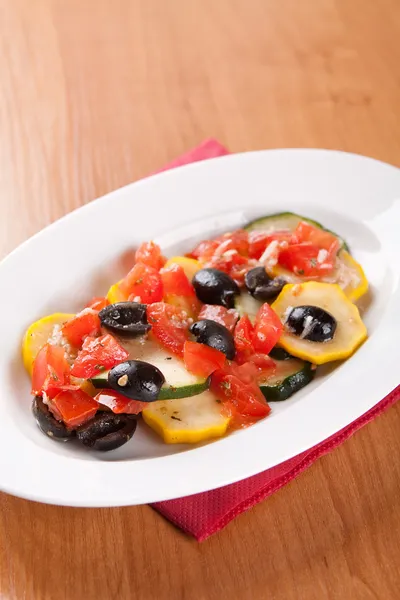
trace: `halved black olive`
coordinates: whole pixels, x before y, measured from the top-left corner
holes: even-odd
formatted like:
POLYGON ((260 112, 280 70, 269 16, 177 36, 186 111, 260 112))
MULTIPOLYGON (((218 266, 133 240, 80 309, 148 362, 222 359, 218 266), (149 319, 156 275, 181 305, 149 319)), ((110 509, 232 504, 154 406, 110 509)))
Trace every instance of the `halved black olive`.
POLYGON ((254 298, 261 301, 267 301, 277 296, 280 292, 286 283, 286 281, 281 277, 271 279, 266 272, 265 267, 259 266, 248 271, 245 276, 245 285, 254 298))
POLYGON ((285 325, 288 330, 306 340, 317 342, 327 342, 333 339, 337 325, 336 319, 329 313, 320 307, 305 305, 292 308, 286 319, 285 325))
POLYGON ((69 429, 61 422, 55 419, 47 406, 43 401, 41 397, 38 396, 34 398, 32 405, 32 409, 36 422, 43 433, 54 440, 65 442, 75 436, 75 431, 69 429))
POLYGON ((205 319, 196 322, 191 325, 190 330, 197 339, 197 342, 205 344, 222 352, 226 355, 229 360, 233 360, 235 356, 235 346, 233 337, 226 327, 212 320, 205 319))
POLYGON ((133 302, 119 302, 108 306, 102 309, 99 314, 101 325, 119 335, 127 337, 134 337, 145 334, 151 327, 147 322, 146 305, 133 302))
POLYGON ((132 415, 98 412, 94 418, 79 427, 76 432, 77 437, 80 442, 86 446, 99 451, 108 451, 113 450, 123 445, 131 439, 136 429, 137 423, 136 418, 132 415))
POLYGON ((165 381, 164 375, 158 368, 151 364, 143 361, 135 360, 128 360, 113 367, 108 374, 108 382, 110 386, 121 394, 129 398, 144 402, 152 402, 157 400, 160 390, 165 381))
POLYGON ((192 281, 197 297, 205 304, 221 305, 227 308, 234 308, 234 296, 240 293, 238 286, 230 276, 219 270, 211 268, 206 268, 198 271, 195 275, 192 281))

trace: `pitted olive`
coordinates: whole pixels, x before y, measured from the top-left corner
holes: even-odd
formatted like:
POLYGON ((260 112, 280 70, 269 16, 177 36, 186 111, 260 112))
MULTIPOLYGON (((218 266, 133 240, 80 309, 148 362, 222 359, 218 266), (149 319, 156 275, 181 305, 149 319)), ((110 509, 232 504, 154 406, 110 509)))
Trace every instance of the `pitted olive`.
POLYGON ((226 355, 229 360, 233 360, 235 356, 235 348, 233 336, 226 327, 212 320, 205 319, 193 323, 190 328, 191 333, 196 337, 197 342, 205 344, 222 352, 226 355))
POLYGON ((315 342, 327 342, 333 339, 337 325, 337 320, 329 313, 320 307, 304 305, 292 308, 288 314, 285 322, 285 326, 289 332, 293 333, 304 339, 315 342))
POLYGON ((94 418, 79 427, 76 432, 77 438, 81 443, 88 447, 98 451, 108 451, 113 450, 123 445, 131 439, 136 429, 137 423, 136 419, 133 415, 120 414, 116 414, 109 412, 99 412, 94 418))
POLYGON ((268 301, 275 297, 280 293, 286 282, 283 278, 279 277, 272 279, 268 276, 264 267, 260 266, 248 271, 245 276, 245 283, 246 287, 253 297, 261 301, 268 301))
POLYGON ((34 398, 32 405, 32 409, 36 422, 43 433, 49 437, 55 440, 64 442, 69 440, 75 436, 75 431, 67 428, 63 423, 55 419, 48 407, 43 401, 41 397, 38 396, 34 398))
POLYGON ((165 381, 164 375, 158 368, 151 364, 143 361, 135 360, 128 360, 117 365, 110 370, 108 374, 108 382, 111 388, 128 398, 144 402, 152 402, 157 400, 160 390, 165 381))
POLYGON ((211 268, 206 268, 198 271, 195 275, 192 281, 196 294, 200 301, 206 304, 221 305, 227 308, 234 308, 234 296, 239 294, 239 288, 233 279, 225 273, 219 270, 211 268))
POLYGON ((151 327, 147 322, 146 305, 133 302, 119 302, 108 306, 102 309, 99 314, 101 325, 114 333, 121 336, 128 337, 134 337, 145 334, 151 327))

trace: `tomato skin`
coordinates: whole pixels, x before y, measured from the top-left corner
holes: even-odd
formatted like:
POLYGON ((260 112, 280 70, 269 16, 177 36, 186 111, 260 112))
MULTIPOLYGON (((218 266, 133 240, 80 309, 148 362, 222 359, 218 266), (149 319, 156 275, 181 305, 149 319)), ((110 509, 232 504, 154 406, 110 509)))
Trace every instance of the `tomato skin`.
POLYGON ((203 305, 198 316, 198 320, 207 319, 212 320, 224 326, 232 333, 234 329, 239 317, 238 312, 234 309, 228 309, 222 306, 216 305, 203 305))
POLYGON ((147 407, 148 403, 135 400, 131 400, 112 390, 108 390, 104 389, 95 396, 94 400, 100 404, 107 407, 116 414, 124 413, 125 414, 137 414, 141 413, 143 409, 147 407))
POLYGON ((231 417, 231 421, 230 428, 236 428, 245 427, 267 416, 270 412, 270 408, 267 403, 264 396, 255 382, 246 383, 240 379, 237 375, 231 373, 229 366, 228 368, 215 371, 211 376, 211 380, 210 389, 224 405, 224 408, 231 417))
POLYGON ((336 253, 340 246, 338 238, 329 232, 316 227, 304 221, 301 221, 293 232, 290 243, 293 244, 299 244, 307 242, 316 245, 318 248, 327 250, 327 251, 336 253))
POLYGON ((193 249, 191 253, 188 254, 189 257, 196 258, 198 261, 200 258, 204 261, 210 260, 219 245, 218 241, 214 240, 203 240, 193 249))
POLYGON ((256 352, 264 354, 268 354, 278 341, 282 333, 283 327, 279 317, 269 305, 268 303, 264 303, 260 308, 256 316, 253 335, 252 337, 253 347, 256 352))
POLYGON ((85 308, 91 308, 91 309, 99 312, 104 308, 110 304, 109 300, 107 298, 103 297, 94 297, 86 306, 85 308))
POLYGON ((280 252, 278 260, 279 264, 296 274, 302 276, 316 277, 330 274, 334 268, 334 258, 328 253, 327 257, 321 265, 318 261, 318 257, 321 249, 315 245, 309 242, 300 244, 294 244, 285 249, 280 252))
POLYGON ((50 410, 57 419, 64 422, 68 426, 72 428, 76 428, 84 423, 94 417, 98 409, 98 403, 90 396, 82 390, 79 389, 75 390, 66 390, 59 393, 52 399, 48 399, 48 405, 50 410))
POLYGON ((140 302, 148 304, 161 301, 163 297, 163 286, 161 276, 155 268, 148 266, 143 263, 137 263, 131 270, 125 278, 120 282, 119 287, 122 293, 126 295, 130 300, 135 301, 140 298, 140 302))
POLYGON ((226 361, 225 355, 221 352, 204 344, 190 341, 185 341, 184 348, 183 357, 186 369, 192 373, 199 376, 207 377, 216 370, 222 368, 226 361))
POLYGON ((81 347, 84 338, 88 336, 94 337, 100 333, 101 329, 101 323, 97 312, 86 309, 83 312, 79 313, 73 318, 65 323, 62 328, 62 333, 67 339, 69 343, 77 348, 81 347))
POLYGON ((230 365, 234 368, 233 372, 239 379, 245 383, 258 382, 265 375, 272 375, 276 369, 276 365, 275 361, 265 354, 254 353, 248 357, 248 361, 237 366, 234 364, 230 365))
POLYGON ((147 306, 147 311, 148 323, 152 326, 151 333, 163 347, 172 353, 180 357, 183 356, 184 345, 189 336, 188 332, 189 322, 186 313, 180 309, 170 304, 163 302, 158 302, 147 306))
POLYGON ((157 271, 163 267, 166 261, 165 257, 162 255, 160 247, 152 241, 142 243, 135 253, 135 262, 144 264, 157 270, 157 271))
POLYGON ((100 373, 105 370, 109 370, 116 365, 124 361, 129 357, 129 353, 121 346, 113 336, 108 334, 95 338, 87 337, 84 342, 81 351, 79 352, 71 370, 71 374, 75 377, 79 378, 88 379, 100 373))
POLYGON ((174 295, 187 297, 196 296, 194 288, 192 284, 189 280, 181 266, 177 264, 173 264, 168 267, 160 271, 160 273, 163 285, 164 295, 174 295))
POLYGON ((204 268, 215 268, 229 274, 239 285, 243 283, 245 273, 248 269, 248 232, 243 229, 221 235, 213 240, 205 240, 201 242, 196 247, 189 256, 196 258, 201 262, 204 268))
POLYGON ((236 351, 236 361, 241 364, 247 361, 254 352, 253 342, 254 328, 248 316, 246 315, 240 318, 235 328, 234 335, 234 339, 236 351))
POLYGON ((262 255, 267 247, 271 242, 276 240, 280 242, 289 242, 292 234, 289 230, 282 230, 272 233, 268 233, 260 231, 251 231, 249 234, 249 257, 258 260, 262 255))
POLYGON ((40 395, 45 391, 50 395, 54 395, 59 388, 69 383, 70 368, 65 356, 65 352, 63 348, 49 344, 45 344, 37 355, 33 365, 32 382, 32 395, 40 395))

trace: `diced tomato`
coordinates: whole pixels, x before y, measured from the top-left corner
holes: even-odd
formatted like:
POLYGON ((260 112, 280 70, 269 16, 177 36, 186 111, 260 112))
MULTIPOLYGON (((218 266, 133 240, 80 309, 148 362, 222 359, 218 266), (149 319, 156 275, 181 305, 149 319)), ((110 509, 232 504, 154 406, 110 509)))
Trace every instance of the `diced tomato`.
POLYGON ((226 256, 222 255, 215 255, 203 263, 204 268, 214 268, 224 272, 232 276, 239 284, 243 282, 244 276, 248 268, 248 259, 237 252, 238 251, 233 250, 234 253, 226 256))
POLYGON ((221 255, 227 251, 236 250, 240 254, 247 257, 248 256, 249 242, 249 235, 247 231, 242 229, 226 233, 219 237, 215 240, 219 242, 219 246, 214 253, 221 255))
POLYGON ((318 277, 330 274, 334 268, 334 259, 327 250, 321 249, 317 246, 311 243, 303 243, 289 246, 288 248, 280 252, 278 260, 279 264, 297 275, 313 277, 318 277), (321 252, 327 254, 321 259, 321 252))
POLYGON ((163 297, 163 288, 161 276, 157 270, 142 263, 137 263, 119 285, 121 292, 134 301, 137 299, 143 303, 148 304, 161 301, 163 297))
POLYGON ((100 404, 109 408, 113 412, 117 414, 123 413, 126 414, 137 414, 141 413, 143 409, 147 407, 148 403, 135 400, 131 400, 112 390, 103 390, 97 394, 94 399, 100 404))
POLYGON ((188 330, 189 324, 187 314, 180 309, 170 304, 159 302, 147 306, 147 312, 148 322, 152 327, 151 332, 154 337, 158 340, 161 345, 174 354, 178 356, 182 357, 185 342, 188 338, 188 330))
POLYGON ((234 337, 236 352, 236 359, 239 364, 245 363, 255 351, 253 345, 254 328, 248 316, 246 315, 241 317, 235 328, 234 337))
POLYGON ((86 308, 91 308, 91 309, 99 312, 104 308, 110 304, 110 303, 107 298, 103 297, 94 297, 86 306, 86 308))
POLYGON ((234 374, 245 383, 256 382, 266 375, 271 375, 276 369, 276 363, 268 356, 264 354, 255 353, 250 356, 249 357, 248 361, 238 365, 232 362, 233 374, 234 374))
POLYGON ((219 242, 215 240, 203 240, 194 248, 192 252, 188 254, 188 256, 205 261, 209 260, 213 255, 215 251, 219 246, 219 242))
POLYGON ((84 423, 94 417, 98 409, 98 403, 90 396, 81 389, 62 391, 56 395, 53 399, 49 399, 48 403, 50 411, 52 412, 56 419, 63 421, 66 425, 72 428, 76 428, 84 423))
POLYGON ((177 264, 171 264, 168 268, 162 269, 160 273, 163 285, 164 295, 173 295, 189 297, 195 296, 195 291, 193 286, 186 275, 182 267, 177 264))
POLYGON ((224 326, 232 333, 234 329, 239 317, 238 312, 234 309, 228 309, 222 306, 214 305, 203 305, 203 306, 198 316, 198 320, 207 319, 212 320, 224 326))
POLYGON ((62 333, 67 339, 69 343, 78 348, 81 347, 84 338, 88 336, 94 337, 100 334, 101 326, 100 320, 97 312, 86 309, 73 318, 65 323, 62 328, 62 333))
POLYGON ((165 257, 162 255, 160 247, 152 241, 142 243, 138 249, 135 254, 135 259, 136 263, 141 263, 158 270, 163 267, 166 261, 165 257))
POLYGON ((316 245, 318 248, 327 250, 331 255, 335 250, 335 254, 340 246, 340 242, 336 236, 329 232, 314 226, 304 221, 301 221, 293 232, 290 244, 300 244, 306 242, 316 245))
POLYGON ((253 231, 249 233, 249 257, 258 260, 262 255, 268 246, 271 242, 276 240, 280 242, 289 242, 291 238, 291 232, 288 230, 279 230, 272 233, 270 231, 269 233, 261 231, 253 231))
POLYGON ((116 365, 124 361, 129 357, 129 353, 121 346, 113 336, 108 334, 95 338, 87 337, 83 344, 82 350, 79 352, 71 370, 71 374, 75 377, 79 378, 88 379, 100 373, 105 370, 109 370, 116 365))
POLYGON ((190 341, 186 341, 184 345, 184 352, 183 357, 186 369, 196 375, 207 377, 214 371, 223 367, 226 361, 226 356, 221 352, 204 344, 190 341))
POLYGON ((49 344, 45 344, 37 355, 33 365, 32 384, 32 394, 37 395, 41 395, 43 391, 49 392, 49 396, 66 384, 69 384, 69 376, 70 370, 69 365, 65 357, 65 353, 62 347, 49 344))
POLYGON ((224 405, 232 420, 230 426, 233 428, 245 427, 268 415, 270 410, 264 396, 255 382, 244 383, 237 375, 231 374, 229 368, 215 371, 212 375, 210 389, 224 405))
POLYGON ((264 354, 268 354, 278 341, 282 333, 283 327, 279 317, 267 302, 260 307, 260 308, 256 316, 252 341, 253 341, 253 346, 256 352, 264 354))
POLYGON ((183 296, 171 294, 166 294, 164 298, 165 303, 170 304, 174 306, 182 311, 186 314, 188 318, 197 319, 197 317, 201 308, 201 303, 196 296, 183 296))

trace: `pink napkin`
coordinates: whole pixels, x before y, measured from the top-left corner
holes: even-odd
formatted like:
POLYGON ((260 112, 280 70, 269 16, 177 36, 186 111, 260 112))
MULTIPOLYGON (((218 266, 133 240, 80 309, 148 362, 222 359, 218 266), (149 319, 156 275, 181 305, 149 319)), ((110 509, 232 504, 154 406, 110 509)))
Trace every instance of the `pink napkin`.
MULTIPOLYGON (((242 481, 214 490, 187 497, 153 504, 152 507, 185 532, 194 536, 197 540, 202 541, 223 528, 234 518, 254 505, 263 500, 286 484, 315 462, 318 458, 331 451, 346 440, 359 429, 379 415, 397 401, 400 397, 400 385, 366 413, 355 421, 323 442, 303 453, 275 467, 242 481)), ((193 162, 228 154, 227 150, 215 140, 207 140, 199 146, 175 160, 161 171, 193 162)))

